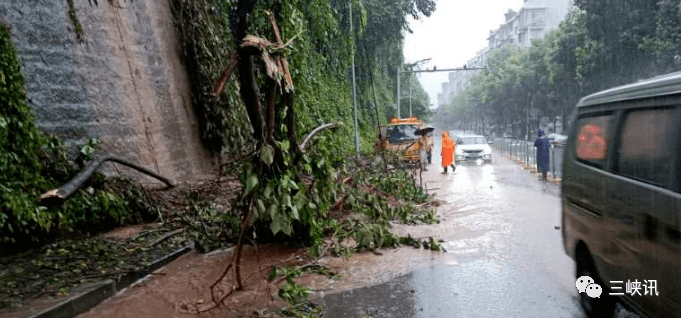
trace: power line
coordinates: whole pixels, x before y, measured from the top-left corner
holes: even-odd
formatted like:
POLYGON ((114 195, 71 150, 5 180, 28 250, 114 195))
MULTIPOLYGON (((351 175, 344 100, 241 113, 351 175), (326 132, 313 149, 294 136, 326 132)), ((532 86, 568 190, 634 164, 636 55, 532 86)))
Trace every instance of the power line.
POLYGON ((460 68, 440 69, 431 69, 421 70, 403 71, 400 72, 404 73, 415 73, 434 72, 439 72, 460 71, 479 70, 483 70, 487 68, 472 68, 474 67, 469 68, 463 67, 465 68, 460 68))

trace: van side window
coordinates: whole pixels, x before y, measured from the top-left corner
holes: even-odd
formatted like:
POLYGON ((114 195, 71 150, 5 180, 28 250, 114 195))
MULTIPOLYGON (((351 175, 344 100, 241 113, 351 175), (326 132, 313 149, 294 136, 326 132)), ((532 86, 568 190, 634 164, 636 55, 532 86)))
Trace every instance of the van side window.
POLYGON ((657 109, 650 109, 636 110, 628 112, 623 123, 621 136, 614 169, 616 173, 645 182, 660 186, 668 186, 671 172, 673 156, 672 145, 676 130, 675 119, 675 110, 668 108, 661 108, 657 109))
POLYGON ((575 147, 574 152, 577 158, 582 162, 601 168, 603 168, 606 162, 609 143, 610 143, 610 136, 608 135, 613 116, 612 114, 586 117, 579 118, 577 123, 578 127, 575 142, 575 147))

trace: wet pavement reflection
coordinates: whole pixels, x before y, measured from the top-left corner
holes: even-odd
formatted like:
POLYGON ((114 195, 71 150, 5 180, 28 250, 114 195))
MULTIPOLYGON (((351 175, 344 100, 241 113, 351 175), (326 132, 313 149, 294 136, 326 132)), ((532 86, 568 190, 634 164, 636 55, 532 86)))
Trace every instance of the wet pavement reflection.
MULTIPOLYGON (((441 174, 439 152, 436 148, 433 162, 424 176, 428 189, 443 203, 438 209, 441 224, 415 226, 395 225, 394 229, 398 234, 419 237, 433 236, 444 240, 445 253, 403 248, 380 257, 383 264, 360 263, 362 274, 347 273, 351 282, 353 276, 374 278, 373 286, 322 296, 322 302, 328 307, 327 317, 585 317, 578 303, 574 274, 576 266, 563 250, 560 228, 560 189, 558 185, 536 180, 538 175, 522 170, 519 166, 496 153, 492 164, 468 163, 458 165, 455 173, 441 174)), ((618 307, 616 317, 638 317, 618 307)))

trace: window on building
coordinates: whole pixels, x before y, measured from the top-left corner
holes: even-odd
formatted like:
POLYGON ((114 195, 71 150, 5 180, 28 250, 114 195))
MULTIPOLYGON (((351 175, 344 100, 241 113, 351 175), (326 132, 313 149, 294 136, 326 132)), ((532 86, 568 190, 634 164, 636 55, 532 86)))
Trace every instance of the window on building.
POLYGON ((614 169, 616 173, 645 182, 660 186, 668 186, 671 173, 673 154, 673 141, 676 137, 676 111, 672 108, 658 108, 654 109, 633 110, 627 113, 623 123, 614 169))
POLYGON ((608 149, 610 142, 609 132, 613 116, 611 113, 605 115, 591 116, 579 118, 577 124, 579 128, 576 135, 574 152, 579 161, 600 168, 604 168, 606 162, 608 149))

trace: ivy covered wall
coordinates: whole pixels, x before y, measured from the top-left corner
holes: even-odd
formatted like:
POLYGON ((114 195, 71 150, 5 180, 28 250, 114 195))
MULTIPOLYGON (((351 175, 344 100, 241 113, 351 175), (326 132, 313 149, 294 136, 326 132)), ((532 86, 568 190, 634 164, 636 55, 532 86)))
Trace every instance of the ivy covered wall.
MULTIPOLYGON (((198 125, 193 109, 189 81, 180 54, 180 47, 167 1, 100 1, 96 2, 59 0, 28 0, 24 1, 0 1, 0 21, 7 24, 23 66, 29 106, 35 110, 36 121, 45 133, 59 135, 71 146, 83 145, 90 138, 99 138, 102 149, 121 154, 168 177, 178 181, 199 179, 212 170, 211 157, 200 142, 198 125)), ((135 174, 125 168, 116 168, 121 172, 135 174)), ((113 171, 112 166, 107 166, 108 171, 113 171)))

